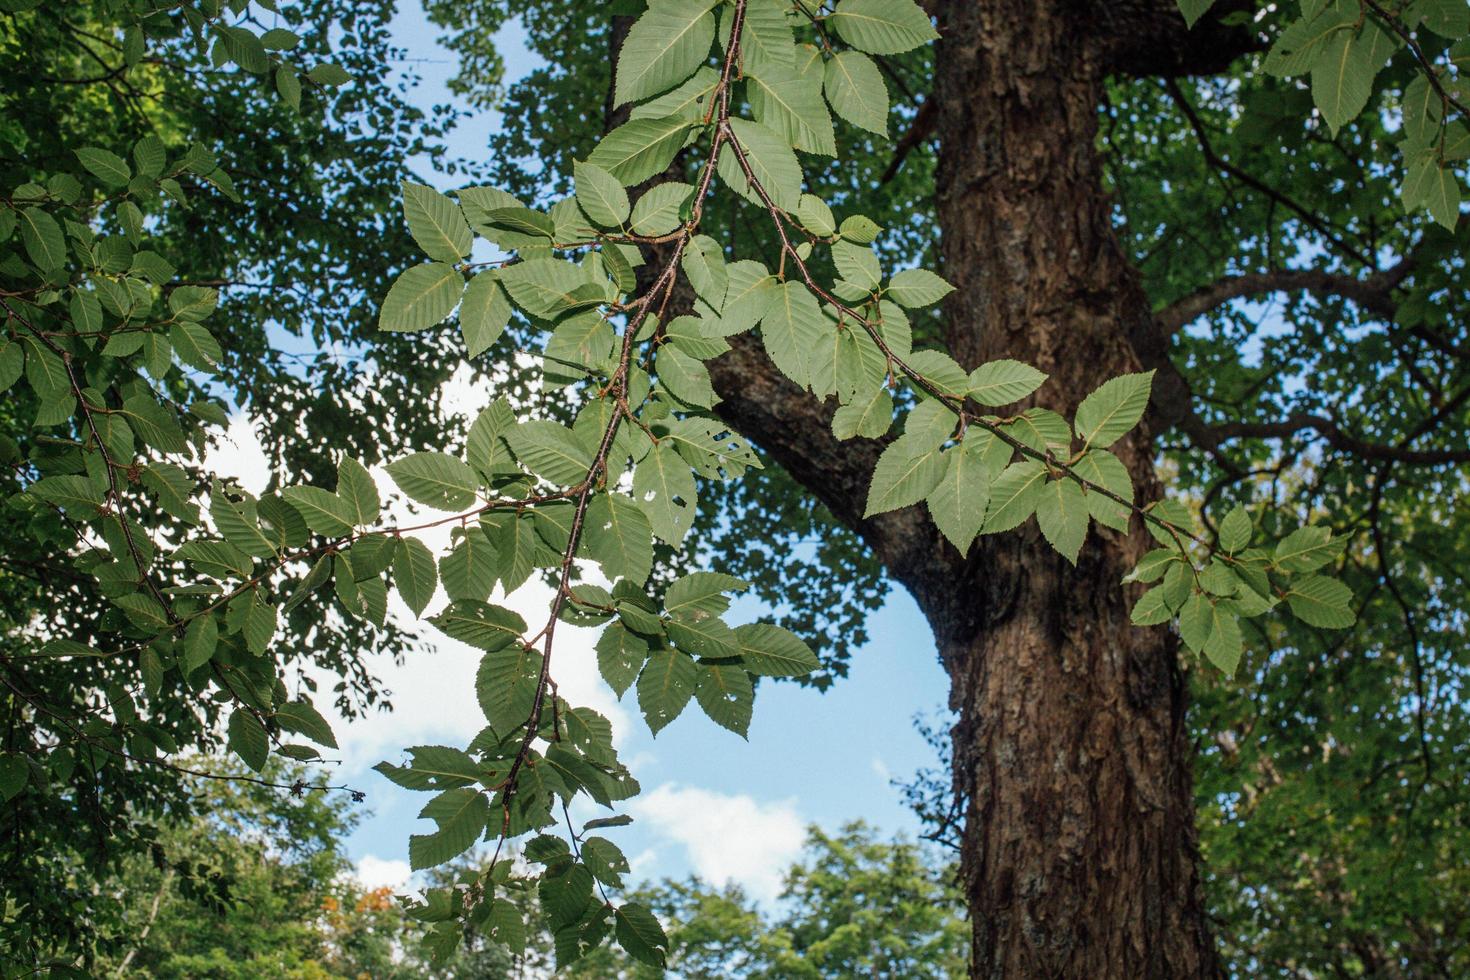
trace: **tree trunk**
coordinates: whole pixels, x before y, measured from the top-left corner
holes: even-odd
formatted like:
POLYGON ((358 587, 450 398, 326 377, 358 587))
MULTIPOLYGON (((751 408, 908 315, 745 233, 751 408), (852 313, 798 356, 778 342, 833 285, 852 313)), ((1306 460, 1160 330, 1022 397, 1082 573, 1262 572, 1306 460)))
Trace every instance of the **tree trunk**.
MULTIPOLYGON (((930 618, 952 685, 956 779, 969 796, 961 867, 973 924, 973 977, 1183 978, 1218 975, 1199 889, 1183 683, 1172 638, 1164 628, 1133 628, 1120 579, 1150 544, 1137 518, 1129 536, 1094 527, 1075 569, 1048 547, 1032 522, 1012 534, 982 538, 965 565, 961 589, 917 596, 930 618)), ((1106 378, 1141 369, 1132 341, 1152 323, 1148 304, 1113 234, 1096 140, 1103 81, 1117 54, 1098 39, 1108 35, 1074 0, 957 0, 939 4, 941 31, 935 94, 941 147, 937 189, 945 275, 957 286, 948 306, 950 351, 967 369, 994 358, 1017 358, 1051 374, 1035 400, 1067 412, 1106 378)), ((1145 432, 1113 447, 1133 473, 1141 500, 1158 496, 1149 441, 1145 432)))
MULTIPOLYGON (((865 491, 884 440, 836 441, 831 434, 832 403, 820 403, 774 370, 755 336, 730 337, 732 351, 709 365, 722 418, 760 447, 857 533, 924 609, 952 682, 956 790, 969 796, 961 867, 973 926, 973 976, 987 978, 1186 978, 1219 976, 1199 887, 1184 686, 1173 639, 1165 628, 1134 628, 1127 617, 1132 597, 1119 581, 1150 544, 1139 520, 1127 536, 1094 527, 1075 569, 1048 547, 1031 521, 1018 531, 982 539, 963 557, 941 537, 921 506, 864 518, 865 491)), ((1052 375, 1034 400, 1069 413, 1099 383, 1147 364, 1167 368, 1166 349, 1145 297, 1113 233, 1096 142, 1097 116, 1107 75, 1163 75, 1220 70, 1255 43, 1250 32, 1207 19, 1188 32, 1172 0, 934 0, 940 32, 933 99, 941 143, 937 189, 945 276, 958 287, 947 304, 949 350, 966 368, 1002 356, 1027 361, 1052 375)), ((1159 496, 1147 431, 1112 447, 1131 470, 1141 501, 1159 496)), ((1216 11, 1237 10, 1246 0, 1218 0, 1216 11)))

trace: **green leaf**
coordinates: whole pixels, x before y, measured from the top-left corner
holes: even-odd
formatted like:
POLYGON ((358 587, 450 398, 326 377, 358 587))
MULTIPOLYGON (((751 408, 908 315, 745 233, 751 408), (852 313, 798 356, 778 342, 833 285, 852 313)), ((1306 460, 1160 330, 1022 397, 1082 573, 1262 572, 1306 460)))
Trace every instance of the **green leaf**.
POLYGON ((404 181, 401 185, 403 193, 403 211, 414 240, 429 258, 442 262, 453 263, 469 254, 472 243, 472 235, 468 224, 458 204, 445 195, 426 185, 404 181))
POLYGON ((29 493, 47 502, 61 507, 72 517, 86 520, 97 517, 104 503, 103 495, 87 477, 78 475, 58 475, 44 477, 27 487, 29 493))
POLYGON ((384 762, 372 767, 399 786, 416 791, 440 790, 473 785, 480 778, 480 767, 470 755, 458 749, 442 746, 426 746, 413 747, 406 750, 410 758, 405 766, 397 766, 384 762))
POLYGON ((7 802, 17 796, 25 787, 29 778, 30 768, 25 759, 17 754, 6 753, 0 755, 0 802, 7 802))
POLYGON ((275 546, 260 530, 253 503, 247 500, 238 506, 232 501, 217 482, 212 489, 210 497, 210 515, 222 535, 232 544, 248 555, 259 558, 274 558, 276 554, 275 546))
POLYGON ((167 453, 177 453, 185 450, 187 442, 180 426, 172 411, 159 404, 151 395, 140 393, 129 396, 123 401, 122 412, 133 430, 146 444, 167 453))
POLYGON ((556 422, 545 420, 534 420, 519 424, 506 433, 506 440, 519 461, 534 473, 553 483, 565 486, 574 486, 587 479, 594 457, 576 437, 572 430, 556 422))
POLYGON ((467 355, 472 358, 489 349, 502 334, 513 313, 513 307, 494 270, 485 270, 473 277, 464 291, 459 319, 467 355))
MULTIPOLYGON (((746 5, 745 17, 740 46, 742 67, 747 77, 768 75, 775 71, 795 69, 793 37, 787 18, 790 7, 784 0, 753 0, 746 5)), ((722 26, 722 43, 728 43, 729 23, 722 26)))
POLYGON ((652 0, 647 10, 632 26, 622 46, 617 66, 614 94, 615 107, 657 95, 675 86, 690 76, 707 59, 715 32, 714 16, 708 11, 714 0, 652 0))
POLYGON ((855 398, 837 409, 832 420, 833 435, 841 441, 855 437, 879 438, 886 434, 891 426, 893 415, 893 401, 886 389, 881 386, 875 386, 866 394, 860 392, 855 398))
MULTIPOLYGON (((487 526, 482 522, 485 532, 494 548, 497 562, 497 570, 505 592, 509 593, 520 587, 531 576, 535 561, 544 548, 536 532, 533 519, 527 516, 501 515, 498 521, 487 526)), ((449 570, 441 565, 441 575, 449 570)))
POLYGON ((353 529, 353 513, 348 504, 337 495, 316 487, 289 487, 282 490, 281 495, 299 511, 310 529, 318 533, 333 537, 349 534, 353 529))
POLYGON ((503 397, 498 399, 478 415, 467 437, 466 454, 470 463, 488 477, 510 464, 509 446, 502 437, 516 424, 515 414, 508 401, 503 397))
POLYGON ((695 663, 687 654, 675 650, 663 649, 652 652, 637 682, 637 692, 639 705, 654 736, 681 713, 693 694, 697 678, 695 663))
POLYGON ((694 693, 695 699, 710 719, 746 739, 753 711, 754 690, 750 676, 742 667, 733 665, 701 663, 697 665, 697 679, 694 693))
POLYGON ((729 626, 717 617, 702 612, 674 617, 665 623, 667 635, 675 646, 689 654, 710 658, 728 658, 738 656, 738 642, 729 626))
POLYGON ((767 303, 762 314, 762 337, 768 354, 781 372, 801 387, 809 387, 811 380, 811 357, 822 345, 822 337, 836 328, 824 315, 815 298, 802 282, 790 280, 767 293, 767 303))
POLYGON ((418 815, 422 818, 434 819, 439 829, 429 835, 411 835, 409 842, 410 868, 420 870, 446 863, 473 846, 485 830, 490 813, 489 801, 480 791, 467 788, 448 789, 429 802, 418 815))
POLYGON ((1124 375, 1106 381, 1085 398, 1078 407, 1075 417, 1075 427, 1086 448, 1107 448, 1133 428, 1141 418, 1148 405, 1154 371, 1124 375))
POLYGON ((669 942, 659 922, 648 909, 638 903, 630 902, 619 907, 615 913, 615 934, 619 944, 632 958, 649 966, 660 969, 665 967, 669 942))
POLYGON ((433 555, 420 540, 410 537, 399 538, 393 565, 393 578, 403 599, 415 616, 420 616, 432 598, 437 585, 437 572, 433 555))
POLYGON ((578 308, 598 305, 606 300, 605 293, 590 280, 586 271, 566 260, 551 258, 543 258, 520 262, 502 269, 497 272, 499 280, 516 304, 534 316, 551 318, 578 308))
POLYGON ((1278 543, 1274 556, 1274 562, 1281 570, 1292 573, 1301 573, 1313 571, 1334 560, 1343 552, 1346 544, 1346 537, 1334 538, 1328 528, 1321 526, 1305 526, 1294 531, 1278 543))
POLYGON ((1118 457, 1106 450, 1096 449, 1086 453, 1072 465, 1073 473, 1108 492, 1128 504, 1121 503, 1100 492, 1084 488, 1084 495, 1090 515, 1101 525, 1123 533, 1129 531, 1134 493, 1131 477, 1126 467, 1118 457))
MULTIPOLYGON (((803 176, 800 165, 791 148, 780 136, 758 123, 740 118, 731 118, 729 122, 733 137, 741 148, 752 175, 764 190, 773 205, 783 211, 795 211, 800 199, 803 176)), ((739 165, 734 151, 720 155, 719 169, 720 177, 739 193, 758 203, 758 198, 739 165)))
POLYGON ((789 630, 772 624, 754 623, 736 627, 733 632, 740 651, 741 663, 744 669, 753 674, 764 676, 794 677, 807 675, 821 666, 820 661, 807 644, 789 630))
POLYGON ((342 500, 353 524, 357 526, 368 526, 378 521, 381 507, 376 484, 368 470, 354 459, 344 456, 338 465, 338 481, 337 494, 342 500))
POLYGON ((575 196, 584 213, 596 224, 605 228, 619 228, 630 215, 629 199, 625 190, 613 174, 601 167, 591 163, 574 162, 575 196))
POLYGON ((458 600, 453 602, 440 614, 429 619, 432 624, 450 637, 488 652, 496 651, 517 641, 527 628, 523 619, 513 611, 484 602, 472 600, 458 600))
POLYGON ((833 262, 843 280, 867 291, 877 290, 881 280, 881 268, 876 254, 870 246, 863 246, 843 240, 839 240, 831 245, 833 262))
POLYGON ((588 162, 606 170, 625 186, 633 186, 665 170, 683 145, 692 121, 682 115, 671 115, 661 118, 636 118, 615 129, 601 140, 588 157, 588 162))
POLYGON ((478 479, 468 465, 453 457, 438 452, 419 452, 388 464, 386 471, 402 491, 415 501, 437 509, 450 511, 463 510, 475 502, 478 479))
POLYGON ((1248 545, 1253 531, 1253 525, 1248 511, 1244 505, 1236 505, 1220 523, 1217 542, 1220 549, 1232 555, 1240 551, 1248 545))
POLYGON ((234 709, 229 718, 227 725, 227 745, 251 769, 257 772, 262 770, 267 760, 269 743, 266 731, 254 713, 242 706, 234 709))
POLYGON ((880 136, 887 137, 887 118, 889 110, 889 95, 880 70, 868 56, 858 51, 841 51, 825 63, 823 86, 827 99, 836 113, 854 125, 880 136))
POLYGON ((491 231, 508 232, 531 239, 525 244, 544 246, 555 240, 557 228, 555 219, 542 212, 517 205, 515 206, 488 209, 484 216, 491 231))
POLYGON ((1024 363, 1007 358, 984 363, 969 374, 966 394, 980 404, 990 406, 1002 406, 1016 402, 1035 391, 1048 379, 1047 375, 1024 363))
POLYGON ((861 244, 869 244, 875 240, 881 229, 875 222, 863 215, 853 215, 844 219, 839 227, 838 232, 844 239, 861 244))
POLYGON ((592 558, 600 563, 608 579, 625 578, 640 585, 647 580, 652 567, 653 550, 651 525, 644 511, 634 502, 621 494, 609 493, 596 495, 589 505, 584 536, 585 547, 592 558))
POLYGON ((1452 231, 1456 228, 1460 214, 1461 193, 1458 179, 1451 167, 1433 166, 1430 170, 1428 183, 1424 195, 1424 200, 1431 215, 1440 225, 1452 231))
POLYGON ((110 151, 95 147, 84 147, 75 151, 76 155, 84 167, 109 187, 123 187, 132 179, 131 170, 125 160, 110 151))
POLYGON ((543 668, 543 655, 517 641, 485 653, 476 674, 475 687, 478 702, 487 720, 495 730, 503 735, 523 726, 528 722, 543 668))
POLYGON ((303 735, 312 741, 330 748, 338 748, 338 743, 328 722, 308 700, 298 700, 283 705, 276 709, 275 718, 283 729, 303 735))
POLYGON ((905 507, 920 502, 936 488, 945 474, 948 462, 936 448, 917 444, 910 436, 903 436, 887 447, 879 458, 873 473, 865 507, 865 517, 905 507))
POLYGON ((1192 28, 1198 21, 1212 6, 1215 0, 1178 0, 1178 5, 1187 27, 1192 28))
POLYGON ((383 303, 379 319, 379 330, 393 332, 415 332, 434 326, 447 318, 458 304, 465 287, 463 277, 454 267, 443 263, 431 262, 408 268, 395 281, 383 303))
POLYGON ((1082 489, 1072 480, 1064 478, 1047 482, 1043 487, 1036 506, 1036 515, 1039 527, 1047 541, 1074 566, 1085 539, 1089 521, 1088 507, 1082 489))
POLYGON ((66 258, 65 240, 60 226, 50 214, 38 208, 25 208, 17 211, 23 245, 32 262, 42 270, 47 272, 61 268, 66 258))
POLYGON ((820 198, 812 194, 806 193, 800 197, 796 214, 804 228, 819 236, 825 237, 834 234, 836 230, 835 219, 830 207, 820 198))
POLYGON ((1351 627, 1356 620, 1356 615, 1351 607, 1353 596, 1351 590, 1341 582, 1321 575, 1315 575, 1293 583, 1286 597, 1292 611, 1298 618, 1310 625, 1323 628, 1340 629, 1351 627))
POLYGON ((1130 619, 1135 625, 1144 626, 1163 624, 1173 618, 1173 613, 1167 604, 1165 587, 1159 586, 1146 591, 1130 612, 1130 619))
POLYGON ((621 622, 613 622, 606 627, 596 646, 598 666, 603 678, 620 698, 632 686, 648 657, 649 649, 647 641, 631 631, 621 622))
POLYGON ((183 662, 182 667, 185 675, 191 673, 211 660, 217 648, 218 642, 218 625, 212 615, 203 614, 190 621, 185 634, 183 662))
MULTIPOLYGON (((653 532, 664 541, 677 548, 690 528, 696 512, 697 490, 689 465, 667 440, 655 447, 638 465, 634 473, 632 494, 647 513, 653 532)), ((660 352, 660 365, 666 353, 660 352)), ((693 362, 703 371, 702 365, 693 362)))
MULTIPOLYGON (((793 68, 772 66, 758 74, 748 75, 747 95, 756 120, 783 138, 787 144, 804 151, 829 156, 836 156, 835 135, 831 118, 823 101, 821 79, 815 72, 808 76, 798 75, 793 68)), ((789 54, 791 48, 788 43, 786 50, 789 54)))
POLYGON ((265 656, 278 628, 277 616, 274 608, 258 598, 250 608, 245 618, 242 631, 249 651, 256 656, 265 656))
POLYGON ((919 268, 900 271, 892 277, 887 288, 887 295, 904 307, 920 308, 939 302, 955 288, 939 276, 927 270, 919 268))
POLYGON ((670 181, 655 185, 642 195, 632 209, 630 223, 632 229, 636 234, 653 237, 663 235, 680 226, 682 209, 695 191, 690 184, 674 181, 670 181))
POLYGON ((697 613, 717 615, 725 611, 729 605, 729 599, 724 593, 744 591, 750 589, 750 584, 742 579, 722 573, 706 572, 693 572, 678 579, 669 586, 664 599, 664 608, 670 614, 687 616, 697 613))
POLYGON ((660 381, 673 395, 686 404, 703 408, 712 408, 719 400, 712 386, 708 370, 700 360, 687 354, 680 347, 669 344, 661 347, 656 357, 655 366, 660 381))
POLYGON ((307 78, 315 84, 332 87, 338 86, 350 83, 353 79, 352 75, 338 65, 327 63, 322 63, 315 66, 307 72, 307 78))
POLYGON ((1243 653, 1243 641, 1238 616, 1226 609, 1226 603, 1215 603, 1211 606, 1207 636, 1203 649, 1205 656, 1227 676, 1234 676, 1243 653))
POLYGON ((206 328, 196 323, 185 322, 173 324, 169 329, 169 337, 175 351, 183 362, 202 371, 215 371, 223 358, 223 352, 219 344, 206 328))
POLYGON ((697 235, 690 240, 683 254, 681 262, 682 268, 699 298, 705 301, 717 314, 724 308, 729 283, 729 278, 722 247, 713 239, 704 235, 697 235))
POLYGON ((920 46, 938 38, 926 13, 910 0, 839 0, 830 21, 841 37, 856 48, 871 54, 898 54, 920 46))
MULTIPOLYGON (((927 506, 936 526, 961 554, 966 554, 983 525, 989 501, 994 464, 988 459, 995 451, 989 448, 999 442, 994 440, 984 446, 972 435, 942 455, 945 467, 944 474, 938 483, 927 495, 927 506)), ((1010 449, 1001 444, 1008 458, 1010 449)))
POLYGON ((493 588, 497 575, 497 554, 483 529, 475 526, 466 526, 457 545, 439 561, 439 569, 447 595, 453 600, 464 599, 485 600, 493 588))
POLYGON ((1374 77, 1395 48, 1392 39, 1369 19, 1364 19, 1360 33, 1348 23, 1326 38, 1319 48, 1311 67, 1311 85, 1314 102, 1334 134, 1360 114, 1372 93, 1374 77))
POLYGON ((987 534, 998 533, 1018 527, 1034 512, 1040 500, 1047 471, 1041 463, 1033 460, 1024 460, 1011 465, 994 480, 991 487, 991 498, 983 530, 987 534))

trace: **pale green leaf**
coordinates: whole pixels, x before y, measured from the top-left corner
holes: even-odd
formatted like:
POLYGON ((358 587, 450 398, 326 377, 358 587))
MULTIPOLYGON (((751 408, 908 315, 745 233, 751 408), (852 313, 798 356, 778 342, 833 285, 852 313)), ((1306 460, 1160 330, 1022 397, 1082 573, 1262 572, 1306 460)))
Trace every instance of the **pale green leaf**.
POLYGON ((1293 583, 1286 597, 1292 611, 1298 618, 1310 625, 1323 628, 1344 629, 1352 626, 1357 616, 1351 607, 1353 596, 1351 590, 1341 582, 1321 575, 1315 575, 1293 583))
POLYGON ((434 326, 448 317, 458 303, 464 288, 464 280, 460 273, 449 264, 431 262, 408 268, 395 281, 383 303, 379 319, 379 328, 384 331, 401 332, 415 332, 434 326))
POLYGON ((1064 478, 1047 482, 1043 487, 1036 505, 1036 515, 1039 527, 1047 541, 1074 566, 1086 536, 1090 516, 1083 491, 1074 481, 1064 478))
POLYGON ((906 435, 888 446, 879 458, 874 470, 865 508, 865 517, 915 504, 924 499, 939 483, 945 473, 947 461, 936 448, 915 445, 906 435))
POLYGON ((405 181, 402 184, 404 213, 414 240, 429 258, 442 262, 453 263, 469 254, 472 242, 470 228, 458 204, 429 186, 405 181))
POLYGON ((601 167, 591 163, 575 162, 574 167, 575 197, 589 219, 601 227, 618 228, 628 218, 630 211, 629 198, 624 188, 612 174, 601 167))
POLYGON ((1085 398, 1078 407, 1075 417, 1075 425, 1078 436, 1088 448, 1107 448, 1133 428, 1141 418, 1148 405, 1154 371, 1142 373, 1123 375, 1106 381, 1085 398))
POLYGON ((834 111, 852 124, 881 136, 887 136, 887 119, 889 108, 889 95, 881 72, 871 58, 858 51, 841 51, 825 63, 823 86, 826 96, 834 111))
POLYGON ((679 715, 692 697, 697 679, 695 663, 689 655, 676 650, 662 649, 651 653, 637 682, 638 702, 651 730, 655 735, 679 715))
POLYGON ((990 503, 982 532, 988 534, 1002 532, 1019 526, 1034 512, 1040 500, 1047 471, 1041 463, 1033 460, 1024 460, 1011 465, 992 482, 990 503))
POLYGON ((510 300, 493 270, 484 270, 471 279, 464 292, 459 318, 467 356, 475 357, 491 347, 499 338, 510 320, 513 310, 510 300))
POLYGON ((830 20, 841 37, 856 48, 871 54, 900 54, 938 38, 927 13, 911 0, 840 0, 830 20))
POLYGON ((395 483, 413 500, 437 509, 452 511, 464 509, 475 503, 478 479, 468 465, 453 457, 437 452, 414 453, 387 465, 386 470, 395 483))
POLYGON ((664 93, 689 77, 707 58, 715 32, 714 16, 708 11, 715 0, 652 0, 650 6, 631 28, 621 48, 616 73, 614 105, 618 106, 664 93))

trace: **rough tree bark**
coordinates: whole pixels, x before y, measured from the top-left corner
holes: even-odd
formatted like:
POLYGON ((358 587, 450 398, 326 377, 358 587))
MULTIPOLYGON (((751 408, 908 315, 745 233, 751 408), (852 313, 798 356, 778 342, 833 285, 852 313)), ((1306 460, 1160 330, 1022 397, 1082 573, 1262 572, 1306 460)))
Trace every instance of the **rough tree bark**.
MULTIPOLYGON (((1183 678, 1168 630, 1132 627, 1123 575, 1151 545, 1138 518, 1127 536, 1094 527, 1075 569, 1048 547, 1032 522, 1015 532, 981 539, 964 558, 940 536, 921 507, 863 519, 866 487, 882 441, 835 441, 829 432, 833 405, 819 403, 776 372, 754 337, 740 336, 711 368, 722 417, 761 447, 857 532, 921 605, 951 679, 956 790, 969 796, 961 867, 973 928, 973 977, 1188 978, 1220 975, 1200 892, 1183 678)), ((937 201, 945 276, 957 287, 947 304, 949 350, 966 369, 1001 356, 1027 361, 1052 375, 1033 401, 1070 413, 1083 396, 1109 377, 1154 366, 1166 368, 1161 400, 1188 398, 1166 360, 1167 340, 1113 232, 1096 139, 1104 82, 1109 77, 1218 72, 1252 45, 1250 35, 1208 21, 1187 33, 1173 0, 939 0, 931 5, 941 31, 933 93, 940 144, 937 201)), ((1148 425, 1114 448, 1132 471, 1141 501, 1159 496, 1148 425)), ((1248 4, 1227 0, 1215 14, 1248 4)))
MULTIPOLYGON (((1094 529, 1075 569, 1045 545, 1034 525, 978 543, 962 578, 964 596, 927 603, 960 718, 954 737, 956 777, 970 793, 961 865, 973 921, 973 974, 978 977, 1199 977, 1217 972, 1199 890, 1183 683, 1173 640, 1165 629, 1131 627, 1121 578, 1151 544, 1137 519, 1129 536, 1094 529)), ((935 92, 941 141, 937 186, 945 274, 957 287, 948 308, 950 350, 964 367, 1006 356, 1035 365, 1052 376, 1035 400, 1069 414, 1084 395, 1108 377, 1143 369, 1131 339, 1150 329, 1150 307, 1113 234, 1096 143, 1103 80, 1113 67, 1107 25, 1072 3, 996 0, 941 4, 942 36, 935 92)), ((1117 446, 1144 501, 1159 496, 1146 432, 1117 446)))

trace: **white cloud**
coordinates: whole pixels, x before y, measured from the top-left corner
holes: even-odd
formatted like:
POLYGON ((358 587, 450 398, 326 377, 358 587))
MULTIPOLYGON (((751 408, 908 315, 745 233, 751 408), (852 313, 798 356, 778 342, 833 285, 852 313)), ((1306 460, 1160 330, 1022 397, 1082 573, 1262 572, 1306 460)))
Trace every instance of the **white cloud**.
POLYGON ((746 794, 730 795, 666 782, 629 805, 638 818, 655 826, 662 836, 684 846, 694 872, 717 885, 732 881, 741 884, 753 898, 768 903, 779 896, 785 871, 800 853, 805 835, 804 822, 795 810, 794 799, 763 804, 746 794))
POLYGON ((370 854, 364 856, 357 864, 356 877, 363 887, 370 890, 385 887, 391 888, 396 892, 402 892, 408 887, 411 875, 410 865, 406 861, 394 859, 386 859, 370 854))

